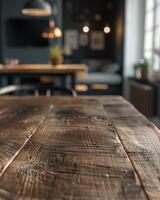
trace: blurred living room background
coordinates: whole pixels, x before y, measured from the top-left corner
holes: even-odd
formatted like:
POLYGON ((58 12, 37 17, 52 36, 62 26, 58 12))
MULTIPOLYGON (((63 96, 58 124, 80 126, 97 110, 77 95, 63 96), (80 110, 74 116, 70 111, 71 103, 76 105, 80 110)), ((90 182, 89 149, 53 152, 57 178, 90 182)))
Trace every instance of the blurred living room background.
POLYGON ((95 0, 93 1, 87 0, 5 0, 0 0, 0 95, 5 95, 9 91, 14 95, 22 95, 20 92, 20 86, 29 85, 40 85, 41 89, 46 83, 49 88, 58 88, 64 91, 68 89, 72 90, 71 94, 82 95, 122 95, 131 102, 140 111, 146 116, 150 118, 160 127, 160 61, 160 0, 95 0), (14 90, 18 88, 19 92, 14 90))

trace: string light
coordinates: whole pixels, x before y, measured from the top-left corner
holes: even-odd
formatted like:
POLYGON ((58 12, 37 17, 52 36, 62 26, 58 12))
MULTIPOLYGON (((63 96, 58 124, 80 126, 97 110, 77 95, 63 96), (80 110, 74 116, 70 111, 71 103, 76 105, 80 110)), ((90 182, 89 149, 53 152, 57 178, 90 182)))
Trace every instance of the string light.
POLYGON ((111 30, 109 26, 105 26, 104 28, 104 32, 107 34, 110 33, 111 30))
POLYGON ((54 21, 52 20, 50 20, 49 23, 49 27, 45 30, 43 31, 42 36, 44 38, 49 39, 53 39, 62 37, 62 32, 60 28, 56 26, 54 21))
POLYGON ((84 25, 83 30, 84 33, 88 33, 90 30, 89 26, 85 26, 84 25))

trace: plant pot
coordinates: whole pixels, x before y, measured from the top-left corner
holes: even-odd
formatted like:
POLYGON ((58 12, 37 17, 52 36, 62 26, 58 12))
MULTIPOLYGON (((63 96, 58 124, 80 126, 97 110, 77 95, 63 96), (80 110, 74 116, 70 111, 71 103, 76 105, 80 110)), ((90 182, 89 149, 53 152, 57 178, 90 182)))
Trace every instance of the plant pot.
POLYGON ((54 57, 52 58, 51 59, 51 64, 54 65, 58 65, 63 63, 63 57, 58 57, 60 58, 54 57))
POLYGON ((148 79, 148 70, 146 69, 141 69, 140 71, 141 79, 145 80, 148 79))

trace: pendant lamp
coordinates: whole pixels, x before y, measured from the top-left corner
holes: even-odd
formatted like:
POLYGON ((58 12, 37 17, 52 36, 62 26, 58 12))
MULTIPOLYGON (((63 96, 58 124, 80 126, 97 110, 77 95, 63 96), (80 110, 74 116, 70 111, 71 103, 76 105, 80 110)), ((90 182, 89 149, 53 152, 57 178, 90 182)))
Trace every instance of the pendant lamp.
POLYGON ((33 16, 38 16, 36 17, 43 16, 51 16, 53 13, 52 8, 50 4, 50 3, 45 0, 28 0, 24 6, 22 10, 22 12, 24 15, 33 16))
POLYGON ((60 28, 56 26, 54 21, 52 20, 50 20, 49 23, 49 27, 48 27, 43 31, 42 36, 44 38, 49 40, 62 37, 62 32, 60 28))

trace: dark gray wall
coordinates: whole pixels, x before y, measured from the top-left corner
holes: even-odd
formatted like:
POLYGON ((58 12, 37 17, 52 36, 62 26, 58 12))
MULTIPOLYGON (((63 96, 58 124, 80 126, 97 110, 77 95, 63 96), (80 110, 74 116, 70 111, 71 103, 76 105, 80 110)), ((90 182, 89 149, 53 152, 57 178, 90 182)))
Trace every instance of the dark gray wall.
MULTIPOLYGON (((12 57, 20 59, 20 62, 23 63, 48 63, 49 55, 49 46, 43 47, 10 47, 7 45, 6 30, 6 23, 8 19, 18 18, 23 19, 32 19, 31 17, 25 16, 21 14, 21 10, 24 4, 27 0, 1 0, 1 23, 0 25, 1 35, 0 35, 2 43, 1 44, 2 53, 1 51, 2 58, 1 62, 5 62, 6 57, 7 58, 11 58, 12 57)), ((56 0, 51 0, 49 1, 53 4, 52 5, 56 3, 56 0)), ((61 18, 59 16, 58 20, 60 23, 61 18)), ((27 31, 31 31, 33 30, 29 30, 27 31)), ((59 7, 61 6, 60 4, 59 7)))
POLYGON ((122 1, 117 1, 117 6, 115 11, 117 14, 117 19, 115 21, 115 42, 114 46, 115 52, 114 50, 114 55, 116 62, 118 62, 121 66, 121 72, 123 75, 123 63, 124 47, 124 14, 125 4, 125 0, 120 0, 122 1))
MULTIPOLYGON (((77 30, 79 33, 82 32, 82 26, 85 21, 89 20, 91 29, 91 31, 103 31, 103 28, 106 22, 111 26, 111 33, 105 35, 105 46, 104 50, 98 51, 92 50, 90 47, 90 41, 88 46, 84 47, 79 46, 79 48, 73 52, 73 55, 69 57, 66 56, 66 60, 73 60, 73 62, 80 62, 84 59, 92 59, 90 58, 99 59, 105 59, 110 61, 119 63, 121 66, 121 72, 122 74, 123 62, 123 49, 124 27, 124 8, 125 0, 112 0, 112 3, 111 9, 106 8, 106 3, 110 3, 111 0, 93 0, 95 1, 87 0, 63 0, 63 25, 64 31, 71 29, 77 30), (95 22, 93 15, 96 13, 100 13, 102 17, 101 21, 95 22), (83 10, 89 10, 90 15, 86 17, 83 10), (80 19, 79 16, 83 13, 85 19, 80 19), (67 9, 67 4, 71 3, 70 9, 67 9)), ((90 40, 90 32, 88 35, 90 40)))

